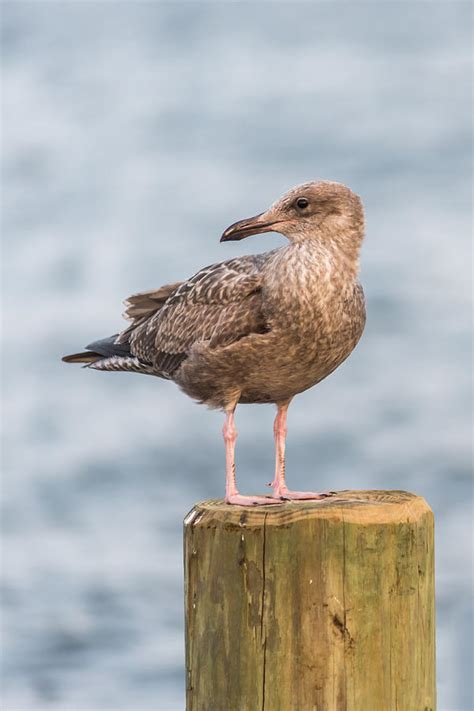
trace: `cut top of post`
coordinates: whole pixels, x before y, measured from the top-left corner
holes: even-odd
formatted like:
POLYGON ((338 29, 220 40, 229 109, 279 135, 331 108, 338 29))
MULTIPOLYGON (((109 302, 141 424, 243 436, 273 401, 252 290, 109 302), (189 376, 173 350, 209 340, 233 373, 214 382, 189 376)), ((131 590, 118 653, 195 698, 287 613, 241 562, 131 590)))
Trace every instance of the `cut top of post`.
POLYGON ((226 524, 230 526, 270 526, 286 526, 298 520, 309 518, 321 518, 333 520, 343 520, 348 523, 355 522, 359 524, 396 523, 416 521, 431 510, 426 501, 421 497, 409 492, 396 490, 346 490, 335 493, 332 497, 318 501, 299 501, 277 502, 273 505, 259 506, 236 506, 226 504, 223 499, 209 500, 196 504, 186 517, 184 521, 185 526, 198 524, 210 526, 226 524))

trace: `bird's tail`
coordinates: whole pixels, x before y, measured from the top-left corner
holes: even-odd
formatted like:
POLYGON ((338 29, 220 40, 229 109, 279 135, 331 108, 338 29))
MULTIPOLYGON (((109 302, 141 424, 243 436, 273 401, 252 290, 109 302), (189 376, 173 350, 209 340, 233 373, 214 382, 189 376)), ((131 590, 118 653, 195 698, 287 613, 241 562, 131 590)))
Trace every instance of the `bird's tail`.
POLYGON ((131 354, 129 342, 117 343, 118 334, 92 343, 85 347, 90 350, 65 356, 61 360, 67 363, 74 363, 83 364, 83 367, 106 371, 120 371, 137 372, 147 374, 160 375, 154 371, 152 365, 131 354))
POLYGON ((114 335, 94 342, 86 346, 87 351, 64 356, 62 360, 68 363, 81 363, 89 365, 106 358, 115 357, 123 357, 130 356, 130 348, 129 343, 119 344, 115 343, 119 334, 114 335))
POLYGON ((84 352, 67 355, 62 357, 62 361, 68 363, 77 363, 90 364, 95 362, 103 358, 103 355, 90 351, 86 351, 84 352))

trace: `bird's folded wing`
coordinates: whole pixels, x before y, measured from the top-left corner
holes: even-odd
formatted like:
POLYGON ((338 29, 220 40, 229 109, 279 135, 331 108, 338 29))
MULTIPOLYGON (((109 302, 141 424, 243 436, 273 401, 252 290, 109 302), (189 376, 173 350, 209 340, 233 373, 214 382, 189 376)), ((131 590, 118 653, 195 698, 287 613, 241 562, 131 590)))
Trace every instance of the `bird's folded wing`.
POLYGON ((158 311, 183 282, 175 282, 175 283, 163 285, 158 289, 148 291, 135 294, 127 298, 124 303, 126 307, 124 314, 125 319, 133 322, 140 321, 144 318, 148 318, 158 311))
POLYGON ((244 257, 206 267, 176 288, 170 295, 162 307, 149 318, 141 322, 130 334, 131 351, 139 357, 170 373, 179 366, 195 343, 206 341, 212 347, 228 345, 251 333, 264 333, 267 329, 262 307, 261 293, 262 279, 258 259, 254 257, 244 257))
POLYGON ((184 282, 177 282, 164 285, 157 289, 135 294, 127 298, 124 302, 126 308, 123 314, 124 318, 132 323, 118 335, 115 340, 116 344, 129 344, 133 333, 140 325, 145 323, 159 311, 163 307, 167 300, 173 293, 184 282))

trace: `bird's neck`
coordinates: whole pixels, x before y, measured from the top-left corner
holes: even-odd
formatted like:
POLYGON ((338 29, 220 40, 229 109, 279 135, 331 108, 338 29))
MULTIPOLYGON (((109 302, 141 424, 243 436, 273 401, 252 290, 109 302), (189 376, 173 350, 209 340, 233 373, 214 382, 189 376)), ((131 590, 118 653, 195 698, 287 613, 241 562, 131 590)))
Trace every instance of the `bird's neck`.
POLYGON ((304 270, 310 272, 316 280, 322 279, 326 281, 334 279, 342 283, 352 283, 357 280, 359 269, 359 257, 361 241, 355 240, 353 235, 339 234, 329 239, 325 236, 317 235, 312 239, 308 239, 303 242, 292 242, 286 249, 291 256, 291 262, 299 263, 304 270))
POLYGON ((315 229, 310 232, 306 231, 289 235, 290 242, 289 251, 300 255, 300 259, 314 262, 316 271, 318 271, 316 264, 320 262, 324 270, 336 271, 348 281, 354 281, 357 277, 359 269, 359 258, 360 250, 364 236, 364 222, 363 213, 349 219, 345 216, 331 216, 331 220, 325 220, 315 229))
POLYGON ((302 243, 293 243, 276 251, 266 265, 266 292, 272 302, 277 303, 281 306, 278 318, 281 319, 281 313, 287 313, 289 320, 286 326, 291 329, 299 324, 301 320, 316 318, 317 314, 325 310, 329 303, 343 301, 352 294, 357 280, 358 260, 351 259, 340 249, 309 241, 302 243), (288 303, 288 308, 283 307, 288 303))

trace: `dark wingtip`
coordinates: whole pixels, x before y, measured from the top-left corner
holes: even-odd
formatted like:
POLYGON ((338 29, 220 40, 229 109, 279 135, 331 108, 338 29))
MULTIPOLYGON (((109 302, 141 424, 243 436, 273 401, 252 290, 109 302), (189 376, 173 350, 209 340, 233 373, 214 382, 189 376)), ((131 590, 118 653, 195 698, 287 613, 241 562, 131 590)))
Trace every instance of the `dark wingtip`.
POLYGON ((115 343, 118 333, 107 338, 96 341, 86 346, 87 350, 83 352, 73 354, 62 357, 62 361, 68 363, 78 363, 91 364, 101 359, 116 356, 126 357, 130 355, 130 343, 115 343))

